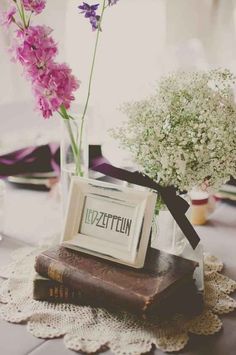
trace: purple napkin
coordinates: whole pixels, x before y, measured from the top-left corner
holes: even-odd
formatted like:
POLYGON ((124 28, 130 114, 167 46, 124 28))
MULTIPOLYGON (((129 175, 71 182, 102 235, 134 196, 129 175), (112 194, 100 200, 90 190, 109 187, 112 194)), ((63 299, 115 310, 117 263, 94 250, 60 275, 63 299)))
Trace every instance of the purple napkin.
MULTIPOLYGON (((26 174, 36 173, 55 172, 59 175, 60 171, 60 147, 58 143, 50 143, 50 144, 34 147, 30 147, 24 148, 8 154, 0 156, 0 178, 17 175, 26 174)), ((109 163, 107 159, 102 156, 101 145, 89 145, 89 168, 92 169, 98 165, 105 163, 109 163)))
POLYGON ((41 173, 54 171, 59 174, 60 168, 60 148, 58 143, 50 143, 50 144, 34 147, 30 147, 24 148, 14 152, 1 156, 0 157, 0 178, 2 178, 13 175, 25 174, 36 173, 41 173))

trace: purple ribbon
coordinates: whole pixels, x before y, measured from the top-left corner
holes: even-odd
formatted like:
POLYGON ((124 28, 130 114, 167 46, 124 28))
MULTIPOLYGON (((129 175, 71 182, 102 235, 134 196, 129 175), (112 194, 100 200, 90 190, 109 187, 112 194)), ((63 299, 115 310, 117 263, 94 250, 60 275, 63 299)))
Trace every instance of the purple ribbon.
POLYGON ((175 220, 189 242, 193 249, 195 249, 199 243, 200 239, 198 235, 192 225, 187 218, 185 214, 188 210, 189 206, 188 202, 176 194, 176 189, 173 187, 163 187, 158 184, 147 176, 139 172, 132 172, 122 169, 115 167, 108 163, 103 163, 92 167, 92 169, 96 171, 104 174, 113 178, 117 179, 152 189, 158 192, 175 220))

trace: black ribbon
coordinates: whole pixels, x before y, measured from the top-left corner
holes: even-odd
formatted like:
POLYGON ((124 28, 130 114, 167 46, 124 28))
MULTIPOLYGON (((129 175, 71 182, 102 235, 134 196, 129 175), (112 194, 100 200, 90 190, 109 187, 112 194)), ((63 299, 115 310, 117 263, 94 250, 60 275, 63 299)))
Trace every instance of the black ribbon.
POLYGON ((200 239, 198 235, 192 225, 187 218, 185 214, 188 210, 189 206, 188 202, 176 194, 176 191, 174 187, 163 187, 158 184, 147 176, 141 173, 136 171, 132 172, 122 169, 115 167, 108 163, 104 163, 93 166, 92 169, 96 171, 104 174, 113 178, 128 182, 129 183, 138 185, 152 189, 158 192, 175 220, 189 242, 193 249, 195 249, 199 243, 200 239))

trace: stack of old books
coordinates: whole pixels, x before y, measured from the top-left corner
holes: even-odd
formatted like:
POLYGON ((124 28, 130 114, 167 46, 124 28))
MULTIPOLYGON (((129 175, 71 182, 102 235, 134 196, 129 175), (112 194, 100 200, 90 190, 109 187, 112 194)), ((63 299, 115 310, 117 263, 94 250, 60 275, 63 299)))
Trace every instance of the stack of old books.
POLYGON ((34 281, 33 298, 40 301, 61 302, 97 307, 101 307, 113 312, 126 311, 144 319, 149 319, 153 321, 159 316, 168 315, 176 312, 196 314, 201 308, 202 302, 194 283, 193 274, 197 266, 196 262, 188 260, 150 248, 147 253, 145 265, 142 269, 135 269, 59 246, 41 253, 36 259, 35 268, 37 273, 34 281))

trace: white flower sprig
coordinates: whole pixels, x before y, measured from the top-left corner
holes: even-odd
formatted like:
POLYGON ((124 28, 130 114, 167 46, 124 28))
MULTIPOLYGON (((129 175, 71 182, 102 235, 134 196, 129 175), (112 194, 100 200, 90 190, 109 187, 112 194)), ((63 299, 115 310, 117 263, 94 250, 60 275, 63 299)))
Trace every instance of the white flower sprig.
POLYGON ((155 94, 151 97, 139 102, 125 104, 122 109, 127 115, 129 119, 120 129, 116 129, 112 134, 120 141, 122 146, 129 149, 143 172, 164 186, 173 185, 181 191, 188 191, 194 187, 201 185, 204 181, 209 180, 210 185, 217 188, 236 172, 236 108, 233 88, 236 80, 232 73, 227 70, 211 70, 206 72, 196 72, 192 73, 178 72, 162 79, 155 94))

